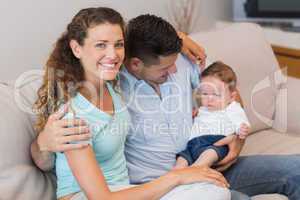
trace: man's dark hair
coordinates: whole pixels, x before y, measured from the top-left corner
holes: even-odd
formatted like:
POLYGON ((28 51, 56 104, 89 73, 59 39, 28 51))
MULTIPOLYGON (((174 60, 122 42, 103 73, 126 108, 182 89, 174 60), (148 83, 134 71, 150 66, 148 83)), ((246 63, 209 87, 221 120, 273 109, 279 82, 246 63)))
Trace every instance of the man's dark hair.
POLYGON ((179 53, 181 50, 182 44, 182 40, 178 36, 176 30, 172 26, 172 25, 160 17, 153 15, 145 14, 147 15, 141 15, 129 21, 126 31, 126 55, 127 59, 131 58, 136 57, 140 59, 147 65, 155 64, 159 56, 168 56, 172 54, 179 53))

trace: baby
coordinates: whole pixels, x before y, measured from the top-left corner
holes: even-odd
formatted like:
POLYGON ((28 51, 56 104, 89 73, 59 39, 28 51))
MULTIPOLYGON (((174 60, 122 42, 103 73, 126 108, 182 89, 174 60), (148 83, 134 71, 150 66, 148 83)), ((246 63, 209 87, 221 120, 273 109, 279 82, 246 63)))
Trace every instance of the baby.
POLYGON ((230 67, 221 62, 216 62, 212 64, 202 72, 202 81, 200 87, 200 95, 201 105, 195 118, 188 144, 185 150, 177 154, 177 160, 174 169, 183 168, 192 165, 196 165, 200 166, 205 165, 211 167, 217 162, 223 159, 228 154, 228 146, 223 146, 219 147, 212 145, 217 141, 227 136, 236 134, 239 138, 244 139, 246 138, 250 131, 250 125, 243 109, 239 103, 235 101, 237 94, 236 86, 237 80, 236 75, 230 67))

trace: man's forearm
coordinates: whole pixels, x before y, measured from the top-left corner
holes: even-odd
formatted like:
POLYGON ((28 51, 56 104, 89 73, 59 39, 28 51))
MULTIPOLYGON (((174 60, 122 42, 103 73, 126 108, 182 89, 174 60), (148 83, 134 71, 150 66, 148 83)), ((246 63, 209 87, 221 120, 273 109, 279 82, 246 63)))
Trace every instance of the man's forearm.
POLYGON ((53 153, 51 152, 45 151, 41 151, 37 142, 37 139, 36 139, 32 142, 31 147, 31 155, 35 164, 42 170, 44 171, 48 171, 52 169, 54 167, 54 163, 55 157, 53 153))
POLYGON ((240 93, 237 89, 236 91, 237 91, 236 101, 240 103, 243 108, 244 108, 243 100, 242 99, 240 95, 240 93))

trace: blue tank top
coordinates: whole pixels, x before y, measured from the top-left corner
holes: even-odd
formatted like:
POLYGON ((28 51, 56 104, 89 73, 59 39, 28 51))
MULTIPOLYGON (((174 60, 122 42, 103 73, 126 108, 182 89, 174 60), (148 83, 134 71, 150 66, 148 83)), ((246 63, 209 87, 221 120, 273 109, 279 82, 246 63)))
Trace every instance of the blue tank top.
MULTIPOLYGON (((129 113, 123 105, 120 95, 116 93, 109 83, 107 85, 113 100, 114 110, 114 115, 112 116, 106 113, 95 106, 79 93, 71 100, 71 107, 72 112, 67 113, 64 117, 66 119, 80 118, 85 120, 88 124, 92 135, 92 137, 88 142, 92 147, 97 161, 104 175, 106 181, 108 185, 128 185, 129 183, 128 171, 126 166, 126 162, 124 152, 124 146, 129 127, 130 119, 129 113)), ((59 198, 72 193, 81 191, 80 187, 69 166, 66 157, 63 153, 56 153, 56 157, 55 166, 57 178, 57 198, 59 198)))

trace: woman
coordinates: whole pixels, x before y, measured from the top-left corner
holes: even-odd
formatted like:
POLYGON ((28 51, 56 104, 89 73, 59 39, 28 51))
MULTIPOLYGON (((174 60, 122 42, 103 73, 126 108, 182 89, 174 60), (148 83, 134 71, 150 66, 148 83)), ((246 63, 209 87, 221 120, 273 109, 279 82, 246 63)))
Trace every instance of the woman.
MULTIPOLYGON (((38 92, 39 97, 35 104, 35 108, 40 112, 36 126, 38 132, 58 126, 68 127, 68 121, 74 120, 75 124, 81 124, 80 128, 76 128, 78 132, 86 131, 87 126, 81 121, 75 118, 83 118, 90 129, 90 138, 85 146, 81 143, 72 145, 81 145, 82 148, 70 150, 63 153, 56 153, 57 195, 58 199, 107 199, 111 200, 118 199, 169 199, 163 196, 177 186, 204 181, 210 181, 224 187, 229 185, 221 174, 208 168, 197 168, 193 167, 172 171, 151 182, 134 187, 130 186, 124 153, 124 145, 129 123, 129 116, 127 110, 122 108, 122 102, 117 90, 117 75, 124 58, 124 23, 120 14, 109 8, 88 8, 82 10, 73 18, 66 31, 58 40, 53 51, 50 56, 46 65, 46 72, 43 83, 38 92), (63 116, 65 120, 57 121, 50 126, 49 123, 63 116)), ((78 135, 79 139, 86 140, 87 136, 78 135)), ((73 135, 64 137, 68 142, 73 135)), ((33 150, 37 145, 32 145, 33 150)))

